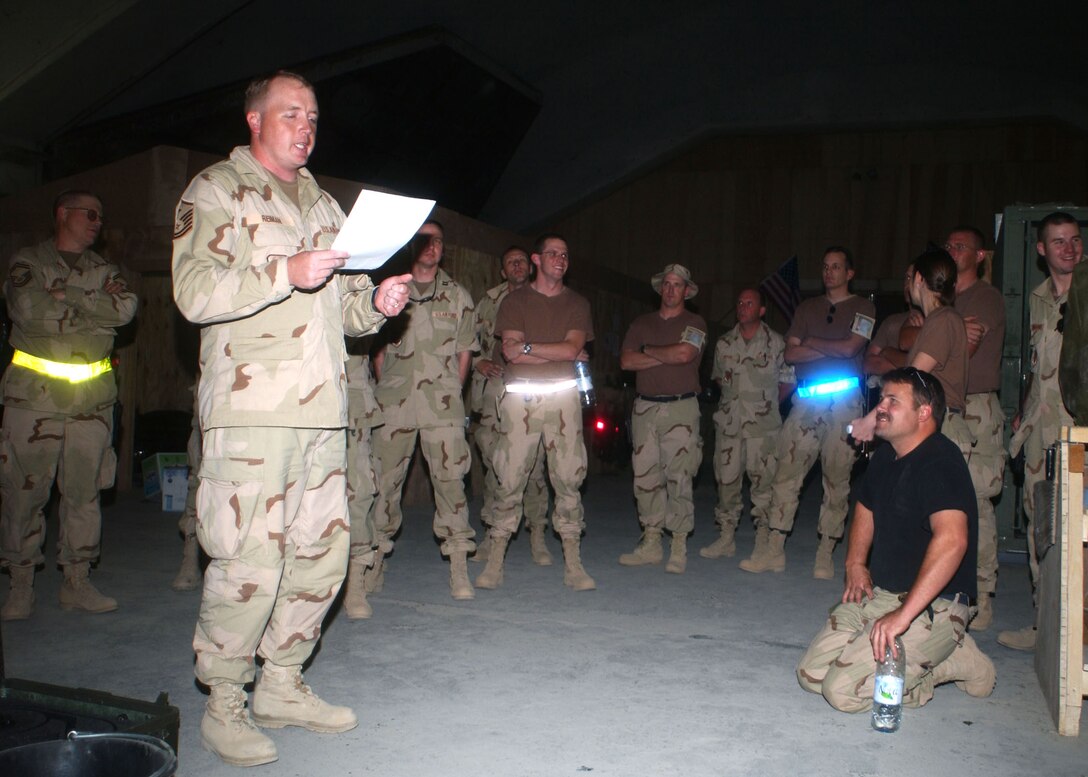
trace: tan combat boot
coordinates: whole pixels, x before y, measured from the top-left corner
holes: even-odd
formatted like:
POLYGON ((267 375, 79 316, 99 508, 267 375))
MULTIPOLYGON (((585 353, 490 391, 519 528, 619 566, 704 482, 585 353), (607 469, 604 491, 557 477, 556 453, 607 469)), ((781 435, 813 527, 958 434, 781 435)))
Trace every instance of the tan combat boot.
POLYGON ((988 697, 992 692, 996 683, 996 672, 992 661, 978 648, 977 644, 970 635, 965 635, 963 644, 954 649, 951 655, 933 669, 933 679, 935 685, 954 681, 959 688, 974 697, 988 697))
POLYGON ((1001 631, 997 638, 997 642, 1006 647, 1011 649, 1031 652, 1035 650, 1037 635, 1037 630, 1035 626, 1031 626, 1018 630, 1001 631))
POLYGON ((386 562, 384 552, 379 548, 376 552, 375 558, 373 564, 369 567, 365 569, 363 578, 364 590, 368 593, 379 593, 383 590, 384 582, 384 574, 386 562))
POLYGON ((766 543, 761 549, 758 544, 750 558, 739 563, 740 568, 746 571, 755 573, 772 572, 782 572, 785 567, 785 556, 784 551, 785 533, 774 530, 769 530, 766 543))
MULTIPOLYGON (((564 584, 576 591, 592 590, 596 588, 595 582, 584 569, 580 557, 580 537, 564 537, 562 543, 565 563, 564 584)), ((657 538, 660 542, 660 532, 657 538)))
POLYGON ((971 631, 983 631, 988 629, 992 625, 993 619, 993 599, 990 594, 980 592, 978 598, 978 603, 977 614, 970 622, 969 627, 971 631))
POLYGON ((67 610, 81 610, 91 613, 103 613, 118 610, 118 604, 115 599, 105 596, 89 581, 89 562, 84 561, 70 563, 64 566, 64 581, 59 593, 60 608, 67 610))
POLYGON ((278 756, 274 743, 255 726, 246 707, 246 694, 241 684, 222 683, 210 687, 210 695, 200 727, 202 745, 229 765, 246 767, 275 762, 278 756))
POLYGON ((450 586, 452 598, 456 600, 471 600, 475 598, 475 594, 472 584, 469 579, 467 569, 467 551, 452 552, 449 557, 450 561, 450 586))
POLYGON ((686 552, 686 534, 674 532, 671 539, 670 554, 665 570, 667 573, 682 574, 686 568, 687 553, 686 552))
POLYGON ((640 540, 633 552, 620 555, 619 560, 620 565, 634 566, 658 564, 663 560, 662 532, 660 528, 646 527, 640 540))
POLYGON ((833 579, 835 572, 832 554, 837 540, 821 535, 816 555, 813 571, 813 577, 816 579, 828 580, 833 579))
POLYGON ((475 553, 470 560, 479 563, 486 562, 489 557, 491 546, 491 539, 489 533, 485 533, 484 538, 477 545, 475 553))
POLYGON ((187 591, 195 589, 202 579, 202 575, 199 564, 199 546, 195 535, 186 537, 184 543, 182 561, 176 576, 171 585, 174 591, 187 591))
POLYGON ((488 559, 485 568, 477 578, 475 584, 477 588, 496 589, 503 582, 504 568, 504 558, 510 536, 498 537, 494 536, 489 533, 490 543, 488 559))
POLYGON ((373 613, 372 607, 367 600, 367 595, 364 577, 368 567, 364 559, 352 557, 349 561, 343 603, 343 607, 348 620, 369 619, 373 613))
POLYGON ((286 726, 296 726, 320 733, 339 733, 354 729, 359 722, 354 712, 348 707, 332 705, 320 699, 303 680, 300 666, 282 666, 266 661, 255 686, 251 707, 254 723, 267 728, 282 728, 286 726))
POLYGON ((541 566, 549 566, 553 564, 553 559, 546 545, 546 540, 547 524, 539 526, 529 526, 531 556, 534 563, 541 566))
POLYGON ((34 566, 9 566, 9 572, 11 577, 9 595, 3 607, 0 611, 0 619, 7 621, 28 619, 32 613, 35 598, 33 590, 34 566))
POLYGON ((722 526, 720 535, 714 542, 707 546, 700 549, 699 554, 703 558, 715 559, 723 557, 733 557, 736 551, 735 536, 736 526, 722 526))

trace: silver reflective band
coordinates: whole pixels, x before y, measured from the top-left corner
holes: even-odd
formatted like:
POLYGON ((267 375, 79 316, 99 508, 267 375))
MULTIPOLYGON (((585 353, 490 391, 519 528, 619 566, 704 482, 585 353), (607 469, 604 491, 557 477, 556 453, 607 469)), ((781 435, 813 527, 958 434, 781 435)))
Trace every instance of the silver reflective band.
POLYGON ((507 384, 505 388, 508 393, 525 394, 549 394, 573 388, 578 384, 574 379, 569 380, 541 382, 520 382, 507 384))
POLYGON ((825 381, 809 383, 805 385, 800 385, 797 389, 797 395, 801 398, 808 398, 816 396, 824 396, 834 394, 851 389, 858 388, 860 384, 859 379, 855 376, 845 378, 833 379, 825 381))

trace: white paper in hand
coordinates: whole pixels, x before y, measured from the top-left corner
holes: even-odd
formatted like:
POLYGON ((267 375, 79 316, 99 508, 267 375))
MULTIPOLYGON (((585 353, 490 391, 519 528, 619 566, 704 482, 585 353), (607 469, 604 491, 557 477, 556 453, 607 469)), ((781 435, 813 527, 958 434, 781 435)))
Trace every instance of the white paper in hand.
POLYGON ((371 270, 381 266, 414 236, 435 205, 435 201, 378 192, 364 189, 360 193, 331 248, 348 252, 350 256, 342 270, 371 270))

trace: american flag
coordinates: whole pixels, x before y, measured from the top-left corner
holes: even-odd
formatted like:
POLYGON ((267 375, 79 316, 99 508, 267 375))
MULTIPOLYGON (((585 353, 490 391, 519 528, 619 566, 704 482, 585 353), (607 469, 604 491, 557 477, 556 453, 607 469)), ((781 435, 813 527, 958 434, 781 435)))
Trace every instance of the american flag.
POLYGON ((798 260, 795 254, 782 264, 779 268, 760 283, 760 290, 773 301, 785 316, 788 321, 792 322, 795 311, 801 300, 801 295, 799 284, 798 260))

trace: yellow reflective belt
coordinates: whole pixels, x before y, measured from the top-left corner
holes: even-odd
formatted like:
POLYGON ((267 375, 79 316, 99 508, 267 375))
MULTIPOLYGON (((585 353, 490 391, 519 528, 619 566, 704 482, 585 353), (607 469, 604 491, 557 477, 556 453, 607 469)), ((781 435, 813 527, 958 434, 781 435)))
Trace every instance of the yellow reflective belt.
POLYGON ((74 364, 55 362, 28 354, 16 349, 12 358, 12 363, 53 378, 64 379, 71 383, 83 382, 110 371, 112 367, 108 357, 96 362, 87 364, 80 363, 74 364))

